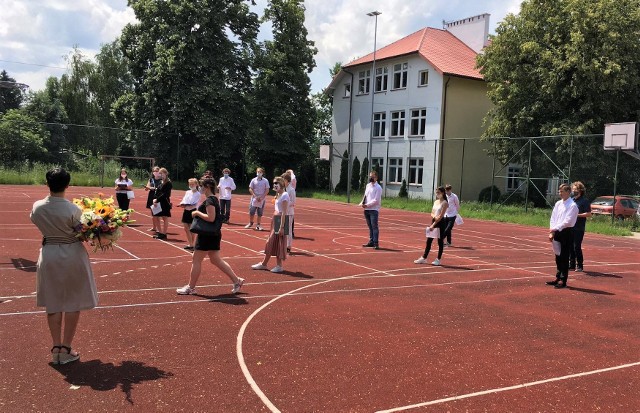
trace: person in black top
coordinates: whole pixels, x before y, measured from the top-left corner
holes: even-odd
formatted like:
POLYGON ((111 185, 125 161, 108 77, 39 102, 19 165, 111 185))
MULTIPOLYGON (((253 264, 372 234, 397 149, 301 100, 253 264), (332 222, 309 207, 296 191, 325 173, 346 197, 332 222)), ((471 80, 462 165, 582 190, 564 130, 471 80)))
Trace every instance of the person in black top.
POLYGON ((577 181, 572 184, 573 199, 578 208, 578 217, 575 225, 572 229, 573 244, 570 253, 570 264, 569 269, 578 272, 583 272, 583 255, 581 247, 585 232, 586 226, 586 219, 592 216, 590 204, 589 200, 585 198, 586 189, 583 183, 579 181, 577 181))
MULTIPOLYGON (((160 168, 158 166, 154 166, 150 177, 147 184, 143 186, 148 193, 146 208, 150 209, 153 204, 153 200, 155 199, 155 191, 157 187, 161 184, 161 181, 159 173, 160 168)), ((156 227, 156 221, 152 219, 153 225, 151 231, 157 232, 158 230, 156 227)))
POLYGON ((153 219, 158 232, 154 237, 155 238, 163 240, 167 238, 168 218, 171 217, 171 204, 170 199, 172 188, 172 183, 169 177, 168 171, 164 168, 160 168, 159 173, 162 183, 156 188, 153 203, 154 207, 160 204, 161 210, 153 215, 153 219))

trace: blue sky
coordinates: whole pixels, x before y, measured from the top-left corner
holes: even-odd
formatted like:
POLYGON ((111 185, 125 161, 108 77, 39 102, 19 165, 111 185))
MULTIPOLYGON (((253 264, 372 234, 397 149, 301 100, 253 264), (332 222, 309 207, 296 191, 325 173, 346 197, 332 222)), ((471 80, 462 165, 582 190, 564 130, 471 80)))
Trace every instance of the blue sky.
MULTIPOLYGON (((66 70, 65 57, 76 44, 87 56, 93 57, 102 44, 112 42, 126 24, 135 21, 135 15, 124 0, 0 0, 0 70, 4 69, 19 82, 28 84, 32 90, 42 89, 48 76, 61 76, 66 70)), ((490 33, 494 32, 497 24, 509 13, 517 13, 522 0, 306 0, 306 27, 318 50, 316 57, 316 67, 310 76, 313 92, 319 92, 330 83, 329 70, 336 61, 346 63, 373 50, 374 19, 365 14, 376 9, 382 13, 378 18, 377 45, 381 47, 424 27, 442 28, 442 20, 450 21, 485 13, 491 14, 490 33)), ((261 14, 268 0, 256 0, 255 12, 261 14)), ((260 34, 262 38, 270 37, 270 32, 260 34)))

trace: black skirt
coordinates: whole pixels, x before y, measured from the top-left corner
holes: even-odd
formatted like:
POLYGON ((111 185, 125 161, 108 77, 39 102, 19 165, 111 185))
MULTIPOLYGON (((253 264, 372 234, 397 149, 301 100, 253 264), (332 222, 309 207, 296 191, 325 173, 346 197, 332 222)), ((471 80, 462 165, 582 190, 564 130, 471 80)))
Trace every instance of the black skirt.
POLYGON ((192 214, 195 209, 191 210, 186 210, 186 208, 183 212, 181 222, 183 223, 190 224, 194 221, 193 220, 192 214))
POLYGON ((213 251, 211 250, 220 251, 221 235, 213 235, 199 234, 196 238, 194 249, 202 251, 213 251))

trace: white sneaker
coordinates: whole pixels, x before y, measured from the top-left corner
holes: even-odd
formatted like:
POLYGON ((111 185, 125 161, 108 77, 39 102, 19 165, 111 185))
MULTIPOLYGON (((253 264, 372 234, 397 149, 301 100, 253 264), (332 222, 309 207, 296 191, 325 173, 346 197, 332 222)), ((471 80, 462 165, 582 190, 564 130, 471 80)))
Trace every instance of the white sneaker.
POLYGON ((189 285, 185 285, 185 286, 176 290, 177 294, 180 295, 188 295, 195 294, 196 290, 195 288, 191 288, 189 285))
POLYGON ((244 226, 246 227, 243 228, 248 229, 252 227, 252 223, 250 223, 244 226))
POLYGON ((255 230, 258 231, 263 231, 263 228, 258 224, 257 226, 256 224, 255 230))
POLYGON ((283 268, 280 266, 276 265, 272 270, 271 268, 271 272, 274 273, 281 273, 283 272, 283 268))
POLYGON ((245 280, 242 278, 238 278, 238 280, 233 286, 232 293, 234 294, 238 293, 243 285, 245 280))
POLYGON ((264 270, 268 269, 268 267, 260 263, 250 266, 254 270, 264 270))
POLYGON ((439 259, 435 259, 432 263, 432 265, 436 266, 440 266, 440 261, 439 259))
POLYGON ((414 260, 414 263, 417 264, 423 264, 427 262, 425 258, 421 257, 418 259, 414 260))

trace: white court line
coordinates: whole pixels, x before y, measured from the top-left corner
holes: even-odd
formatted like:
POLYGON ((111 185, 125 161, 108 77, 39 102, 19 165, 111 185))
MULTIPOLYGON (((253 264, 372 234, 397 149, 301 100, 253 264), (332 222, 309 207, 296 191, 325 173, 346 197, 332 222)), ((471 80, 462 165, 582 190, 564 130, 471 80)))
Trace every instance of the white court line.
POLYGON ((133 257, 134 259, 139 260, 141 259, 127 250, 118 245, 116 245, 116 249, 117 248, 121 250, 127 254, 133 257))
POLYGON ((378 411, 375 413, 390 413, 402 411, 454 401, 491 394, 512 390, 525 388, 553 382, 565 380, 597 374, 631 367, 640 366, 640 361, 596 370, 557 377, 531 382, 505 387, 465 394, 416 404, 378 411))

